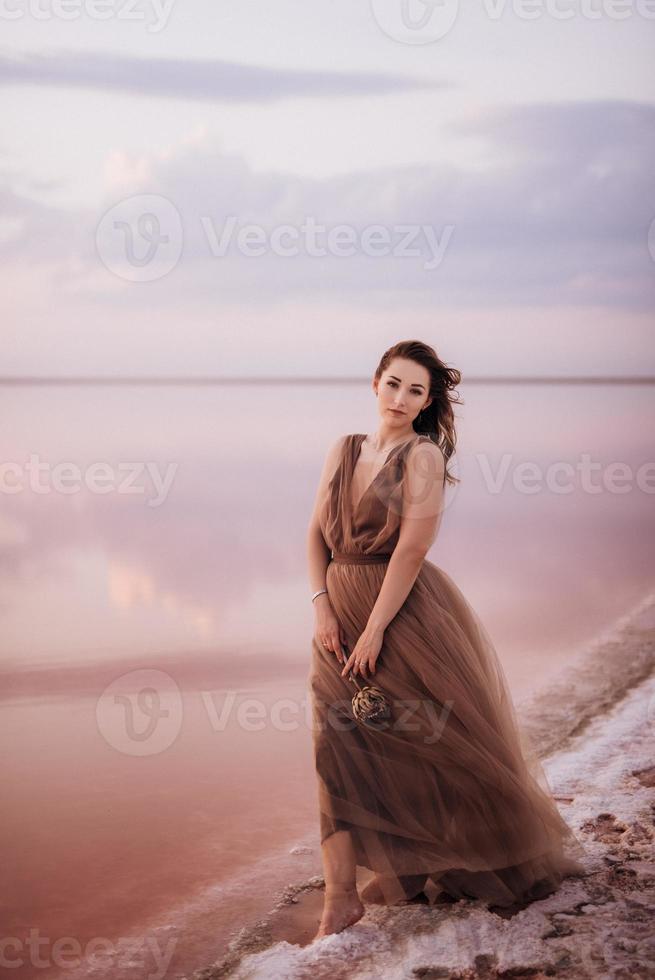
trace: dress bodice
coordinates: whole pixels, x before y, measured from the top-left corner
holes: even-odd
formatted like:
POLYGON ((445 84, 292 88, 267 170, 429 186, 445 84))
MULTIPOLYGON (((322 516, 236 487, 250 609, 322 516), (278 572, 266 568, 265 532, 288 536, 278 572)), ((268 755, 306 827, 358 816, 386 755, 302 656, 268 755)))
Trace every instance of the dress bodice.
POLYGON ((419 434, 392 448, 381 468, 366 488, 354 508, 352 502, 352 475, 366 434, 356 433, 345 436, 340 459, 328 486, 320 517, 321 529, 326 542, 333 552, 368 554, 393 551, 398 541, 402 514, 403 490, 403 477, 406 457, 410 447, 417 441, 430 439, 428 435, 419 434))

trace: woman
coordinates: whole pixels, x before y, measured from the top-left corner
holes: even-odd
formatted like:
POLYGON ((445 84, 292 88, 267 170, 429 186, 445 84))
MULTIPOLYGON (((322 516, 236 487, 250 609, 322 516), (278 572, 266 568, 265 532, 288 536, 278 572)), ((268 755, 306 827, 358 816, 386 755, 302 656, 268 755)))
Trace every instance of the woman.
POLYGON ((326 886, 323 914, 315 939, 344 929, 364 915, 362 900, 392 905, 420 895, 429 878, 449 896, 480 898, 497 907, 527 902, 554 891, 565 875, 585 873, 581 863, 563 852, 567 844, 581 857, 585 853, 556 807, 537 756, 517 722, 506 679, 489 635, 460 590, 444 571, 425 559, 440 526, 446 484, 459 482, 445 467, 456 446, 452 390, 461 380, 460 372, 446 366, 429 345, 409 340, 386 350, 375 373, 372 386, 378 402, 379 426, 375 435, 351 434, 341 438, 330 448, 323 468, 308 533, 308 564, 316 616, 310 682, 322 852, 326 886), (358 688, 372 684, 382 690, 391 706, 391 717, 375 725, 354 719, 351 700, 358 688), (357 866, 376 872, 359 896, 356 885, 357 866))

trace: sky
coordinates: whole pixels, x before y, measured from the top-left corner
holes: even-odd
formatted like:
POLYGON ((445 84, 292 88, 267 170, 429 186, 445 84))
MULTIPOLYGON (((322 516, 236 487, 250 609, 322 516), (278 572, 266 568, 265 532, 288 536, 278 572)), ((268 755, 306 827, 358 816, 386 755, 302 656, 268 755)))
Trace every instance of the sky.
POLYGON ((454 0, 378 0, 323 3, 181 0, 2 0, 0 60, 0 300, 3 306, 1 376, 167 374, 358 376, 371 374, 384 348, 401 339, 421 338, 469 374, 654 374, 655 238, 655 69, 655 0, 484 0, 457 4, 454 0))

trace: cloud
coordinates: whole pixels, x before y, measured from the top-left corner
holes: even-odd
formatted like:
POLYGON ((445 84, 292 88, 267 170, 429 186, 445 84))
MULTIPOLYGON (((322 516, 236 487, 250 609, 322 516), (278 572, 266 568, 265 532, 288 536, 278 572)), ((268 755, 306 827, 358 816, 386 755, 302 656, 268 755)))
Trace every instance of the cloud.
POLYGON ((655 215, 655 189, 651 163, 655 146, 655 107, 634 102, 552 104, 504 109, 451 125, 457 135, 482 137, 494 162, 486 170, 437 165, 385 168, 316 180, 290 174, 254 172, 239 155, 222 153, 209 143, 186 144, 164 157, 151 156, 143 166, 121 165, 129 179, 93 212, 53 210, 6 190, 3 207, 12 235, 0 248, 0 255, 30 263, 35 259, 68 260, 57 280, 60 290, 138 312, 178 305, 182 294, 209 309, 219 303, 267 303, 278 300, 322 301, 330 298, 372 309, 410 304, 415 307, 600 306, 644 312, 655 304, 655 260, 648 251, 648 228, 655 215), (127 288, 100 263, 94 244, 95 231, 104 213, 121 199, 131 198, 137 207, 141 195, 160 195, 179 213, 184 239, 178 263, 166 276, 138 290, 127 288), (355 236, 355 254, 314 254, 306 230, 308 221, 324 228, 317 240, 319 250, 327 245, 327 231, 346 224, 355 236), (374 254, 363 247, 365 233, 379 225, 390 235, 386 254, 374 254), (261 227, 264 243, 261 255, 249 254, 237 237, 249 225, 261 227), (295 256, 274 251, 272 236, 287 225, 298 237, 282 236, 284 249, 295 243, 295 256), (415 254, 402 254, 402 228, 414 227, 415 238, 406 244, 415 254), (222 255, 216 253, 217 241, 231 223, 232 233, 222 255), (438 265, 428 266, 437 241, 446 245, 438 265), (426 229, 431 229, 435 240, 429 245, 426 229))
POLYGON ((63 49, 42 53, 0 55, 0 84, 30 84, 95 89, 166 98, 218 101, 233 103, 251 102, 266 103, 292 98, 379 95, 450 87, 446 83, 379 72, 353 72, 299 71, 243 65, 214 59, 154 58, 63 49))

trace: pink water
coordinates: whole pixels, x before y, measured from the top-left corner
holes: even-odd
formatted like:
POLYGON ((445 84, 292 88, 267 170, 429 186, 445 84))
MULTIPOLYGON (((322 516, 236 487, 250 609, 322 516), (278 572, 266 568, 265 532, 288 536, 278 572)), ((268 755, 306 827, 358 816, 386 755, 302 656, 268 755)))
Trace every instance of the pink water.
MULTIPOLYGON (((71 936, 83 950, 93 937, 115 942, 151 932, 175 940, 165 976, 176 977, 219 957, 230 934, 271 905, 276 886, 321 867, 318 851, 289 854, 294 845, 310 840, 317 825, 306 688, 312 623, 305 569, 304 537, 324 445, 340 431, 369 431, 374 423, 366 389, 274 389, 251 389, 237 397, 250 414, 230 422, 235 391, 216 389, 0 390, 4 458, 23 465, 31 452, 51 464, 178 463, 169 494, 159 507, 149 507, 144 493, 38 492, 28 487, 3 495, 0 611, 3 762, 3 936, 16 938, 5 963, 23 958, 15 977, 75 976, 54 954, 56 940, 71 936), (43 938, 40 968, 24 943, 32 928, 43 938), (135 699, 145 676, 154 695, 139 705, 135 699), (153 740, 143 736, 153 718, 160 725, 153 740), (226 703, 233 707, 223 726, 216 715, 226 703), (133 737, 124 733, 132 714, 133 737)), ((536 493, 520 493, 510 478, 497 493, 483 475, 508 453, 512 475, 519 463, 576 463, 585 452, 604 467, 621 461, 635 474, 652 452, 644 421, 652 407, 652 389, 645 387, 462 388, 458 475, 462 478, 429 558, 452 575, 493 636, 517 700, 546 681, 653 587, 653 495, 634 481, 627 492, 557 491, 553 482, 536 493)), ((154 964, 115 966, 92 975, 154 976, 154 964)))

